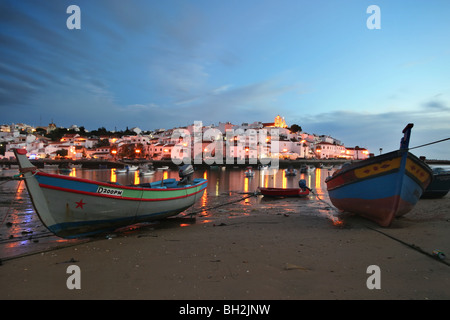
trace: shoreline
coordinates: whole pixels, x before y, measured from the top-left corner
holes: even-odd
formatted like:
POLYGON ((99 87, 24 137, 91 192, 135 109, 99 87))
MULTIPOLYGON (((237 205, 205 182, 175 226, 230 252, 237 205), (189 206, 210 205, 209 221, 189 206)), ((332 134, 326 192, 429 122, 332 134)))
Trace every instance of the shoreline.
MULTIPOLYGON (((300 167, 303 165, 311 165, 317 168, 322 164, 327 165, 339 166, 346 162, 357 162, 363 160, 351 159, 333 159, 299 158, 294 160, 284 159, 274 159, 268 158, 261 162, 259 159, 238 159, 233 157, 228 164, 226 158, 222 158, 212 164, 208 164, 203 161, 200 163, 195 163, 194 159, 191 159, 191 164, 196 167, 200 168, 221 167, 233 168, 234 167, 244 168, 248 166, 258 166, 272 163, 272 160, 278 163, 279 167, 283 169, 291 166, 300 167)), ((178 166, 171 159, 165 160, 143 159, 116 160, 96 159, 76 159, 78 160, 66 159, 57 160, 49 159, 30 160, 38 168, 44 168, 44 164, 56 165, 81 164, 83 169, 97 169, 100 167, 104 167, 108 169, 115 168, 122 168, 127 165, 153 164, 155 167, 168 166, 173 169, 178 169, 178 166)), ((450 160, 425 159, 425 163, 429 165, 450 165, 450 160)), ((17 166, 17 160, 10 160, 0 159, 0 166, 17 166)))
POLYGON ((109 239, 103 239, 5 261, 0 267, 1 299, 123 299, 180 300, 285 300, 314 299, 348 300, 373 299, 413 300, 450 298, 450 266, 413 249, 415 245, 426 253, 438 249, 447 254, 446 262, 450 263, 450 195, 440 199, 422 199, 410 213, 398 220, 389 228, 382 228, 367 220, 353 215, 343 215, 344 227, 335 227, 331 220, 316 212, 325 208, 309 209, 315 212, 303 212, 308 208, 298 207, 288 215, 276 212, 276 202, 272 208, 255 207, 253 215, 236 216, 228 213, 209 221, 208 217, 198 218, 195 224, 184 226, 166 220, 156 227, 150 226, 109 239), (73 264, 80 268, 81 289, 68 290, 66 283, 69 276, 66 268, 73 264), (381 289, 368 289, 366 282, 370 275, 366 269, 372 265, 379 265, 381 289), (413 246, 409 247, 393 239, 393 237, 413 246))

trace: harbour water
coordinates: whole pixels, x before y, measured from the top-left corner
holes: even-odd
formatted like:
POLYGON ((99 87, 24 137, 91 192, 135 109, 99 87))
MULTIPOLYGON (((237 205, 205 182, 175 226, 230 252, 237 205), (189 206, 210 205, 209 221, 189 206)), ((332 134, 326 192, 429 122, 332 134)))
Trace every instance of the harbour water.
MULTIPOLYGON (((206 169, 197 169, 193 176, 208 179, 207 190, 198 202, 175 218, 169 218, 171 228, 186 227, 193 223, 214 223, 215 219, 222 218, 232 219, 243 215, 272 214, 289 216, 294 214, 315 215, 329 221, 334 225, 339 225, 341 222, 334 211, 330 209, 326 189, 325 178, 332 173, 334 169, 317 169, 309 174, 299 173, 295 176, 286 176, 284 170, 254 170, 254 177, 245 177, 244 169, 228 167, 213 167, 206 169), (314 193, 305 198, 268 199, 260 195, 255 195, 258 191, 258 187, 276 187, 291 188, 298 187, 298 180, 303 178, 314 193), (195 215, 196 219, 189 219, 195 215)), ((6 259, 74 244, 87 240, 70 240, 62 239, 53 235, 43 226, 34 210, 25 185, 25 181, 16 180, 12 181, 2 180, 0 186, 0 259, 6 259)), ((116 174, 114 169, 102 169, 96 170, 75 168, 67 175, 99 181, 110 181, 127 185, 158 181, 162 179, 173 178, 178 179, 178 171, 172 170, 163 171, 158 170, 151 176, 140 177, 138 171, 121 174, 116 174)), ((116 232, 114 236, 128 235, 133 232, 138 233, 141 228, 159 228, 163 223, 156 222, 116 232)), ((2 171, 1 176, 11 176, 18 174, 18 170, 11 169, 2 171)), ((58 169, 43 169, 47 172, 58 173, 58 169)))

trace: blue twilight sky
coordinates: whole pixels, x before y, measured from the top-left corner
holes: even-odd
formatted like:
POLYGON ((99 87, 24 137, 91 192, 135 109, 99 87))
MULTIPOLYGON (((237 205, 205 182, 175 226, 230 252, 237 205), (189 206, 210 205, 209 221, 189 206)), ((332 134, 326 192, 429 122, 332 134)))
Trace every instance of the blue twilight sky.
MULTIPOLYGON (((46 125, 53 120, 58 126, 79 125, 91 130, 101 127, 120 130, 137 126, 145 130, 183 126, 199 121, 208 124, 230 121, 235 124, 258 121, 272 122, 277 113, 285 117, 288 125, 300 124, 305 132, 330 135, 342 141, 345 145, 365 147, 376 154, 398 148, 402 130, 409 121, 414 123, 410 147, 450 137, 450 0, 201 0, 126 0, 44 0, 40 1, 0 0, 0 123, 6 124, 23 122, 32 125, 46 125), (71 14, 66 13, 67 6, 77 4, 81 11, 80 29, 69 30, 65 24, 71 14), (365 11, 371 4, 380 7, 380 29, 369 29, 365 23, 372 14, 365 11)), ((450 140, 413 151, 429 158, 450 159, 450 140)))

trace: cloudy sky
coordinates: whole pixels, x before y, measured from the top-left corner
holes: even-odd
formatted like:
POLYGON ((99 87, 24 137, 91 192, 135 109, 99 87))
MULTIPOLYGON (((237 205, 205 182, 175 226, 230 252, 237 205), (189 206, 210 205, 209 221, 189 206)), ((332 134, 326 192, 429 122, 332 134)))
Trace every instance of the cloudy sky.
MULTIPOLYGON (((410 147, 450 137, 450 0, 225 0, 142 0, 128 1, 110 0, 48 0, 36 1, 0 0, 0 122, 6 124, 21 122, 37 126, 54 122, 59 126, 79 125, 91 130, 101 127, 120 130, 137 126, 145 130, 183 126, 199 121, 208 124, 230 121, 235 124, 258 121, 271 122, 277 114, 285 117, 288 125, 299 124, 306 132, 333 136, 348 146, 366 147, 376 154, 398 148, 402 130, 409 121, 415 123, 410 147), (73 4, 77 4, 81 12, 80 29, 68 29, 66 23, 71 17, 66 8, 73 4), (380 8, 380 29, 368 29, 367 24, 373 13, 367 13, 367 8, 374 4, 380 8)), ((414 154, 441 159, 450 159, 450 141, 414 150, 414 154)))

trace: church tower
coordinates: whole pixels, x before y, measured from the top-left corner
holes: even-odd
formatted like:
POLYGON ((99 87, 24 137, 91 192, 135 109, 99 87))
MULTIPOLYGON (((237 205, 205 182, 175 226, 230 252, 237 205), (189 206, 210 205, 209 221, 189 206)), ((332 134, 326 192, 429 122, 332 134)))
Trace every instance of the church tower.
POLYGON ((282 117, 279 115, 278 114, 275 118, 274 122, 274 126, 277 127, 283 128, 287 128, 287 127, 284 117, 282 117))

